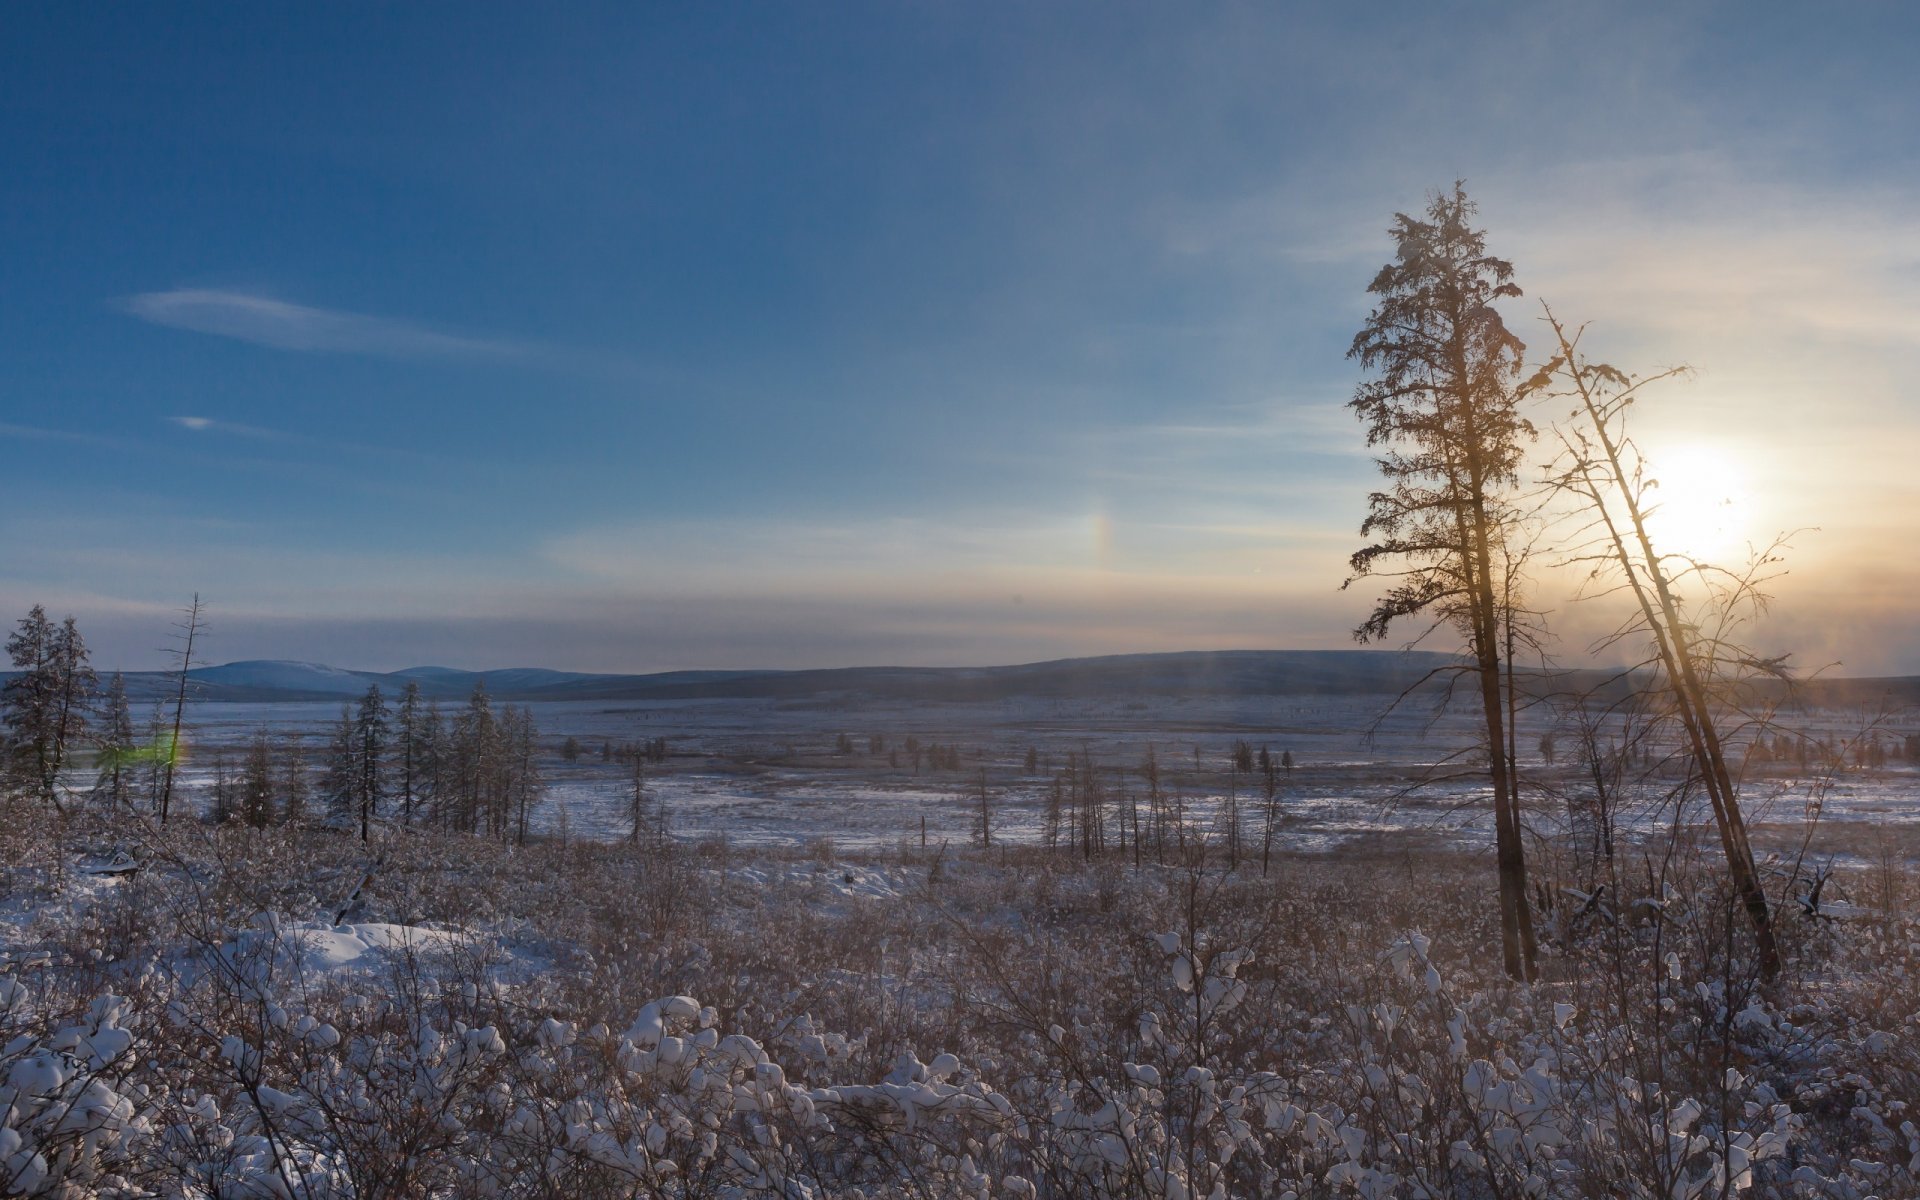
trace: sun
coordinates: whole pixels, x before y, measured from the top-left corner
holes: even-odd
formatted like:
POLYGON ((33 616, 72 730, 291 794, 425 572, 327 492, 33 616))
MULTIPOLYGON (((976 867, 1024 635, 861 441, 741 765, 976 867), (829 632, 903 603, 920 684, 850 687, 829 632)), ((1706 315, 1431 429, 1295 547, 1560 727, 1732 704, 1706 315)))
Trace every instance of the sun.
POLYGON ((1659 482, 1646 493, 1649 529, 1659 553, 1682 554, 1702 560, 1726 562, 1745 553, 1752 502, 1745 475, 1735 458, 1717 446, 1690 444, 1662 450, 1650 458, 1649 476, 1659 482))

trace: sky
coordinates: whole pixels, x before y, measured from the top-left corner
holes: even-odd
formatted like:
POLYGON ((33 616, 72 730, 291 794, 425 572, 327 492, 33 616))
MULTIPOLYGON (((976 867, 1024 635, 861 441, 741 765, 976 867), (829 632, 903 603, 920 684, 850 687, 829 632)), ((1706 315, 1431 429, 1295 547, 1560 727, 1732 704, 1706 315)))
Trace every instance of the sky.
MULTIPOLYGON (((999 663, 1108 652, 1347 645, 1373 594, 1340 587, 1375 473, 1346 403, 1360 375, 1346 357, 1394 216, 1461 178, 1523 290, 1507 321, 1537 346, 1541 300, 1580 323, 1596 356, 1642 371, 1687 362, 1698 374, 1649 395, 1635 426, 1649 457, 1697 472, 1729 544, 1799 529, 1760 641, 1849 674, 1920 673, 1920 397, 1920 89, 1911 70, 1920 14, 1906 4, 1379 4, 899 3, 880 4, 12 5, 0 15, 0 607, 75 614, 102 667, 157 667, 171 616, 197 591, 210 607, 210 659, 297 658, 359 668, 534 665, 581 670, 999 663)), ((1604 620, 1541 582, 1575 659, 1604 620)))

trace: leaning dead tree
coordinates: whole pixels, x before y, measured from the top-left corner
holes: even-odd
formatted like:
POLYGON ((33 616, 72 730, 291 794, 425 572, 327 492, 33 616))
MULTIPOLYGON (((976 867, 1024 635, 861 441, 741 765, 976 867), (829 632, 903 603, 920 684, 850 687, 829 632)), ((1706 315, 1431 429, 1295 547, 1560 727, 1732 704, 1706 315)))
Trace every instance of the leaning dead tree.
POLYGON ((190 683, 190 672, 194 664, 195 643, 204 630, 201 598, 195 593, 188 608, 182 611, 180 621, 176 623, 175 641, 179 644, 166 652, 176 657, 176 693, 174 699, 171 733, 167 746, 155 748, 162 754, 163 777, 159 799, 159 821, 164 826, 168 820, 180 748, 184 709, 190 683))
MULTIPOLYGON (((1641 378, 1580 355, 1581 330, 1570 330, 1547 309, 1545 318, 1555 337, 1559 352, 1523 385, 1522 392, 1540 392, 1573 401, 1569 424, 1558 431, 1565 456, 1552 481, 1576 497, 1591 516, 1599 542, 1589 558, 1597 571, 1613 574, 1618 588, 1630 596, 1636 613, 1627 628, 1650 641, 1659 687, 1669 697, 1715 822, 1733 887, 1753 926, 1762 977, 1771 980, 1780 967, 1768 900, 1759 879, 1711 685, 1727 655, 1729 644, 1702 612, 1689 612, 1674 584, 1684 575, 1705 582, 1715 570, 1684 555, 1660 553, 1649 530, 1649 518, 1657 508, 1657 486, 1628 431, 1627 413, 1647 386, 1686 372, 1679 367, 1641 378)), ((1735 651, 1740 662, 1767 673, 1782 673, 1782 663, 1735 651)), ((1732 599, 1757 596, 1752 573, 1733 579, 1732 599)))
POLYGON ((1399 213, 1391 230, 1397 252, 1368 287, 1378 302, 1348 353, 1370 372, 1351 402, 1390 486, 1372 494, 1361 534, 1372 542, 1351 556, 1348 584, 1376 574, 1395 581, 1354 636, 1362 643, 1383 638, 1399 619, 1418 616, 1456 631, 1467 644, 1482 713, 1494 810, 1504 962, 1510 976, 1529 979, 1534 972, 1535 943, 1527 897, 1526 869, 1509 727, 1514 708, 1503 661, 1516 608, 1515 533, 1522 518, 1514 501, 1522 452, 1535 430, 1519 413, 1516 387, 1525 350, 1493 306, 1498 300, 1520 296, 1510 263, 1487 254, 1483 232, 1471 228, 1473 205, 1459 185, 1433 199, 1422 219, 1399 213))

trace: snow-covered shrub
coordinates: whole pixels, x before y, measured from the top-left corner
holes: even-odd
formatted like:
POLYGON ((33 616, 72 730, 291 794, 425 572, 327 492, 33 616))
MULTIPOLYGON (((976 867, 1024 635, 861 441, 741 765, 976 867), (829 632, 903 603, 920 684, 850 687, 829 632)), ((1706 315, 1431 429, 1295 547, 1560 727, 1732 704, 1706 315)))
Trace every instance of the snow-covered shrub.
POLYGON ((127 1000, 111 993, 98 996, 75 1021, 35 1033, 34 1006, 27 984, 16 978, 0 977, 0 1195, 76 1198, 123 1186, 122 1172, 139 1169, 148 1154, 152 1108, 145 1086, 126 1082, 137 1064, 127 1000))
POLYGON ((428 836, 397 839, 372 863, 345 838, 219 829, 156 847, 140 877, 77 883, 26 921, 0 925, 0 1099, 6 1104, 0 1194, 332 1197, 921 1196, 1827 1197, 1915 1195, 1920 1136, 1910 1105, 1920 1091, 1920 930, 1907 917, 1782 923, 1789 968, 1775 987, 1758 987, 1726 896, 1711 874, 1676 871, 1559 927, 1534 985, 1503 979, 1480 864, 1441 854, 1390 865, 1289 861, 1270 877, 1122 864, 1031 869, 1018 850, 954 857, 935 888, 922 861, 818 863, 780 854, 659 864, 620 847, 501 847, 428 836), (356 890, 355 924, 329 923, 356 890), (643 892, 657 883, 675 898, 660 908, 643 892))

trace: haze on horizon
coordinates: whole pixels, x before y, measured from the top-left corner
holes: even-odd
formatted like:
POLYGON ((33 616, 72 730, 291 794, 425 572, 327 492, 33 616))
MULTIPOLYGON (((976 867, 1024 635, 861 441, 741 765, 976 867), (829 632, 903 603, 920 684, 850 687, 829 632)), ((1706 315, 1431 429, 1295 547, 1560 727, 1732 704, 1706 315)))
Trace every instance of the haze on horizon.
MULTIPOLYGON (((591 671, 1019 662, 1101 653, 1239 647, 1344 648, 1373 591, 1338 591, 1375 472, 1346 404, 1359 373, 1345 358, 1394 215, 1460 178, 1527 295, 1505 313, 1529 341, 1543 297, 1622 367, 1696 366, 1636 419, 1649 455, 1685 476, 1686 535, 1715 553, 1801 527, 1763 642, 1849 674, 1920 673, 1920 402, 1920 91, 1909 78, 1920 15, 1896 3, 1801 11, 1730 3, 1545 7, 1512 3, 1470 9, 1131 5, 577 6, 556 14, 500 4, 312 9, 24 7, 6 13, 0 209, 9 215, 0 361, 1 606, 76 614, 103 669, 155 667, 171 615, 196 590, 211 604, 210 659, 299 658, 355 668, 540 666, 591 671)), ((1571 656, 1604 620, 1556 613, 1571 656)))

